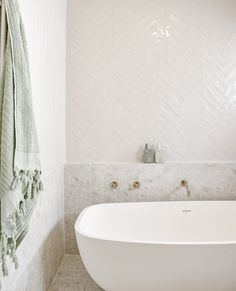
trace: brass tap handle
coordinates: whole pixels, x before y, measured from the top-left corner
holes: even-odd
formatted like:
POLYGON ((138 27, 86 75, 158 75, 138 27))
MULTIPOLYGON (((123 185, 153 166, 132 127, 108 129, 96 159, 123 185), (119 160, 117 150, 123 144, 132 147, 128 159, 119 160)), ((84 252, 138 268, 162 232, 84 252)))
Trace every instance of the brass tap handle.
POLYGON ((135 189, 139 189, 141 185, 139 181, 134 181, 133 184, 133 188, 135 189))
POLYGON ((112 181, 111 183, 111 187, 113 190, 118 188, 118 186, 119 186, 117 181, 112 181))
POLYGON ((188 181, 186 180, 182 180, 181 183, 182 188, 183 187, 187 187, 188 185, 188 181))

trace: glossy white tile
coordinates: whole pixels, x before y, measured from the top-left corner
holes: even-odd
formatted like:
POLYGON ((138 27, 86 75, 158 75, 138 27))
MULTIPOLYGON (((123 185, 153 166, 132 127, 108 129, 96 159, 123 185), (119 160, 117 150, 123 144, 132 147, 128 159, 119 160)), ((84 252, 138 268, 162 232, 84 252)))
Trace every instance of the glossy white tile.
POLYGON ((162 142, 165 152, 165 161, 227 161, 236 160, 235 134, 236 120, 235 83, 236 71, 235 38, 236 22, 232 12, 236 10, 235 1, 209 0, 204 1, 188 0, 175 1, 171 0, 111 1, 89 2, 85 0, 68 0, 67 85, 67 162, 130 162, 139 160, 138 150, 146 142, 154 143, 162 142))

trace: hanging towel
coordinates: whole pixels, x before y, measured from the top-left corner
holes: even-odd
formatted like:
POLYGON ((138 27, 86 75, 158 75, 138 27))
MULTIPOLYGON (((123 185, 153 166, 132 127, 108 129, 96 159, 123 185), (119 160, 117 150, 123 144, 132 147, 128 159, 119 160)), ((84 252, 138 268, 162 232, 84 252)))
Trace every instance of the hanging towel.
POLYGON ((18 264, 15 251, 18 243, 22 240, 26 232, 30 217, 32 213, 37 199, 37 195, 42 189, 42 184, 40 179, 41 173, 41 169, 39 157, 39 149, 32 106, 31 86, 28 57, 24 29, 19 7, 17 0, 5 0, 5 5, 8 29, 7 36, 7 42, 4 60, 4 65, 0 83, 0 207, 1 211, 0 232, 0 273, 5 277, 8 273, 6 263, 7 256, 12 258, 16 268, 18 264))

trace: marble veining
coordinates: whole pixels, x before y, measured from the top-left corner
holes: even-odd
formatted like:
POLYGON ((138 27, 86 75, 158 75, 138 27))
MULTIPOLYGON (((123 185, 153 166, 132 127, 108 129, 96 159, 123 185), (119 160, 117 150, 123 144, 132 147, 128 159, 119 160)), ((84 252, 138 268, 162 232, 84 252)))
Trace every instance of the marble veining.
POLYGON ((102 291, 102 289, 96 285, 96 284, 90 277, 84 267, 79 255, 65 255, 59 267, 55 277, 48 291, 102 291))

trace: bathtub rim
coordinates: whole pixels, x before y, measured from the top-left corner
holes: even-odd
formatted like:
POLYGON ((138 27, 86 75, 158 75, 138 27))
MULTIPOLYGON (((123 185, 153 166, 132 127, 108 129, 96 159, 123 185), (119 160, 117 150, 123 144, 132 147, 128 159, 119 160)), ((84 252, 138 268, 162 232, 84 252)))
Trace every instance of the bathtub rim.
POLYGON ((163 203, 179 203, 177 204, 184 203, 220 203, 224 202, 225 203, 236 203, 236 200, 183 200, 179 201, 159 201, 137 202, 126 202, 104 203, 100 203, 91 205, 84 208, 78 216, 74 225, 74 230, 76 234, 77 239, 77 234, 84 237, 84 238, 107 242, 131 244, 160 245, 167 245, 171 246, 172 245, 185 246, 190 245, 188 246, 209 245, 232 245, 236 244, 236 240, 223 241, 213 241, 215 240, 209 241, 154 241, 136 240, 132 240, 116 239, 103 236, 89 234, 84 231, 82 231, 79 225, 80 221, 85 214, 88 209, 96 207, 102 207, 110 205, 119 204, 136 204, 143 203, 141 204, 158 203, 156 204, 163 203))

